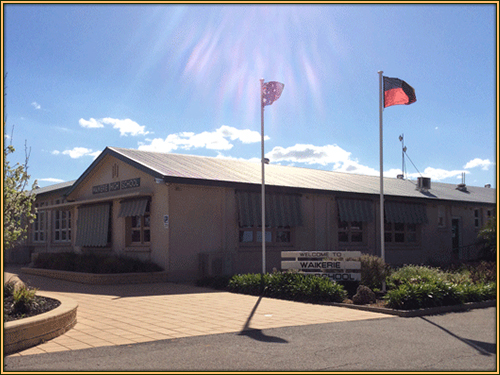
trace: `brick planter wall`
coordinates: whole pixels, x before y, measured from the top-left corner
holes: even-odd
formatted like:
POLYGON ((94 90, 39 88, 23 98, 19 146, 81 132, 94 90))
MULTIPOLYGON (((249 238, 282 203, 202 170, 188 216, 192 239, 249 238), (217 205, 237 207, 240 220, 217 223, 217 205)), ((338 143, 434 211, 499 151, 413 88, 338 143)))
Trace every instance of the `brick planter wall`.
POLYGON ((132 273, 110 274, 95 274, 76 272, 44 269, 32 268, 22 268, 23 273, 70 281, 88 284, 108 285, 119 284, 153 283, 162 282, 167 282, 167 272, 163 271, 159 272, 143 273, 132 273))

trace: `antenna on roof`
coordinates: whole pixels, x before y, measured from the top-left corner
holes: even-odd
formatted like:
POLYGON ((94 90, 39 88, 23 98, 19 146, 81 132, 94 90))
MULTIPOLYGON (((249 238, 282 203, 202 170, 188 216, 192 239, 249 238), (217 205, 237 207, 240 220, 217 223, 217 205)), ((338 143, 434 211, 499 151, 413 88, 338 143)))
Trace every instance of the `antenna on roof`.
POLYGON ((404 134, 403 134, 399 136, 400 143, 401 141, 402 143, 402 174, 397 176, 404 180, 406 173, 406 172, 404 156, 407 149, 404 145, 404 134))
MULTIPOLYGON (((404 159, 404 155, 406 155, 406 156, 410 161, 420 175, 422 177, 423 177, 422 175, 409 156, 408 156, 407 152, 407 148, 408 147, 404 146, 404 142, 402 146, 403 164, 403 171, 405 168, 404 159)), ((399 138, 402 143, 404 139, 404 135, 400 135, 399 138)))

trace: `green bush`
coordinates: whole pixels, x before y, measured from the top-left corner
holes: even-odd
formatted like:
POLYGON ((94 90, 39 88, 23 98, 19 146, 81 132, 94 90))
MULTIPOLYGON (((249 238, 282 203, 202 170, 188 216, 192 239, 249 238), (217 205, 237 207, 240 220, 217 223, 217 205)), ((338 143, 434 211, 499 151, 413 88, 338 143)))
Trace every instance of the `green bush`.
POLYGON ((70 253, 40 253, 35 260, 33 267, 38 268, 79 272, 100 274, 117 273, 150 272, 162 271, 162 268, 150 261, 142 261, 138 259, 122 256, 90 253, 86 254, 70 253))
POLYGON ((385 297, 388 307, 407 310, 412 309, 426 308, 438 306, 447 306, 471 302, 475 302, 496 299, 496 283, 484 284, 474 284, 470 283, 456 284, 444 281, 438 281, 438 282, 410 284, 401 285, 396 289, 388 291, 385 297))
POLYGON ((407 265, 391 273, 387 279, 387 289, 397 289, 400 285, 407 284, 432 283, 437 281, 462 282, 470 281, 467 275, 450 272, 446 272, 438 268, 414 265, 407 265))
POLYGON ((15 313, 25 314, 25 313, 29 312, 36 302, 35 301, 36 292, 39 290, 35 288, 30 288, 22 284, 14 289, 12 296, 13 296, 14 302, 13 304, 15 313))
POLYGON ((303 274, 295 272, 274 272, 265 274, 253 274, 235 275, 229 280, 228 290, 238 293, 254 295, 261 295, 276 298, 296 301, 309 302, 341 302, 346 298, 347 294, 342 285, 336 283, 325 277, 303 274))
POLYGON ((4 298, 7 298, 13 296, 15 290, 16 282, 15 280, 10 279, 6 282, 5 282, 3 287, 4 293, 4 298))
POLYGON ((497 267, 496 262, 481 261, 479 262, 474 262, 462 264, 457 267, 452 268, 451 271, 465 275, 474 283, 482 283, 497 282, 497 267))
POLYGON ((373 290, 380 290, 382 287, 382 283, 390 274, 390 266, 385 263, 383 259, 377 256, 367 254, 363 254, 360 258, 361 266, 361 284, 366 286, 373 290))
POLYGON ((469 271, 465 272, 446 272, 437 268, 410 265, 402 268, 392 273, 388 279, 388 291, 385 297, 388 307, 399 309, 412 309, 425 308, 439 306, 444 306, 495 299, 496 297, 496 283, 492 282, 486 283, 473 281, 469 271))

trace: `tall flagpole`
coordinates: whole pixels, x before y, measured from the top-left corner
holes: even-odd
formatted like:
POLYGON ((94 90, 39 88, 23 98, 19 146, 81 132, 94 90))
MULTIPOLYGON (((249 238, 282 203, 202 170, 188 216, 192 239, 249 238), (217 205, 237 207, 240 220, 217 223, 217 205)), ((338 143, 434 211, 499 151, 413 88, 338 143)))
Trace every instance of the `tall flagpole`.
POLYGON ((261 85, 261 140, 261 153, 262 175, 261 198, 262 231, 262 274, 266 274, 266 240, 265 233, 266 229, 265 224, 265 173, 264 150, 264 113, 263 94, 263 90, 264 78, 260 79, 261 85))
MULTIPOLYGON (((383 79, 383 71, 378 71, 379 77, 379 132, 380 154, 380 236, 381 258, 385 263, 385 247, 384 214, 384 204, 383 181, 383 114, 384 102, 383 79)), ((381 289, 385 292, 386 285, 384 280, 381 289)))

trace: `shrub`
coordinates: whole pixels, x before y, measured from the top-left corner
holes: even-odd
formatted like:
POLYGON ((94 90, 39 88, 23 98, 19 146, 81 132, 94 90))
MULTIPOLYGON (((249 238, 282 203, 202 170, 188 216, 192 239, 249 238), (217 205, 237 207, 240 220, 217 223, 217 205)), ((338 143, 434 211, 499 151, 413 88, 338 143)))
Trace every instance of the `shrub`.
POLYGON ((377 256, 367 254, 363 254, 360 258, 361 266, 361 284, 366 286, 373 290, 382 288, 382 282, 386 280, 390 273, 390 266, 385 263, 383 259, 377 256))
POLYGON ((436 282, 439 280, 447 280, 451 281, 455 278, 460 277, 452 273, 446 273, 438 268, 412 265, 407 265, 391 273, 387 280, 387 285, 388 289, 395 289, 404 284, 408 284, 429 283, 436 282))
POLYGON ((6 282, 5 282, 3 287, 4 293, 4 298, 7 298, 13 296, 17 282, 15 280, 11 279, 10 279, 6 282))
POLYGON ((24 314, 30 311, 30 309, 36 304, 35 299, 36 293, 38 289, 28 287, 23 284, 13 290, 13 297, 14 303, 13 301, 14 312, 17 313, 24 314))
POLYGON ((454 270, 457 273, 463 274, 468 276, 471 282, 476 283, 483 283, 496 282, 497 276, 497 269, 496 262, 481 261, 479 262, 474 262, 462 264, 454 270))
POLYGON ((496 298, 496 282, 485 283, 481 282, 473 282, 468 272, 446 272, 436 268, 417 266, 405 266, 392 274, 388 279, 389 290, 386 295, 385 298, 389 307, 400 309, 413 309, 440 306, 454 305, 463 303, 490 300, 496 298))
POLYGON ((305 302, 341 302, 346 298, 347 294, 341 285, 336 283, 325 277, 294 272, 274 272, 270 274, 253 274, 237 275, 233 276, 229 282, 228 289, 233 292, 254 295, 260 295, 277 298, 305 302))
POLYGON ((376 297, 374 292, 368 287, 364 285, 360 285, 357 289, 356 293, 353 297, 353 303, 356 304, 362 305, 371 303, 376 301, 376 297))

